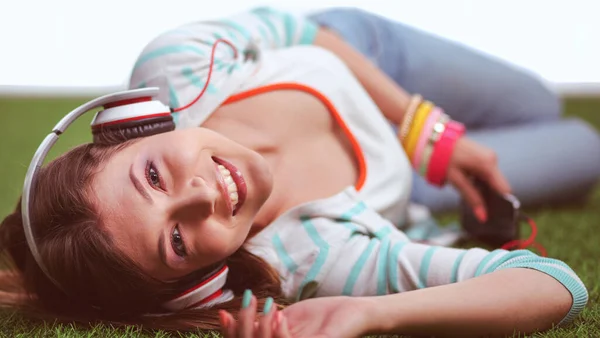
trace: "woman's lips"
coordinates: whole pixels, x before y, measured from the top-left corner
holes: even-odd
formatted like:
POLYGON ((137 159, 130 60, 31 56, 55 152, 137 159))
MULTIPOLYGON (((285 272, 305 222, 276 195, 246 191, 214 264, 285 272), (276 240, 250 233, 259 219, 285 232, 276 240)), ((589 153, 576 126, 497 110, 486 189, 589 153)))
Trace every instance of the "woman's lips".
POLYGON ((217 180, 219 189, 221 193, 221 196, 223 200, 227 207, 227 209, 230 215, 233 215, 234 210, 233 205, 233 204, 229 195, 228 188, 228 186, 222 173, 220 167, 219 169, 220 164, 215 162, 215 167, 217 174, 217 180))
MULTIPOLYGON (((238 195, 238 201, 236 205, 231 214, 235 216, 243 205, 247 195, 247 187, 246 182, 240 170, 235 166, 231 163, 223 159, 217 157, 213 157, 214 162, 221 165, 227 169, 230 173, 233 180, 236 186, 238 195)), ((232 204, 224 181, 221 182, 225 192, 226 192, 226 200, 231 209, 232 204)))

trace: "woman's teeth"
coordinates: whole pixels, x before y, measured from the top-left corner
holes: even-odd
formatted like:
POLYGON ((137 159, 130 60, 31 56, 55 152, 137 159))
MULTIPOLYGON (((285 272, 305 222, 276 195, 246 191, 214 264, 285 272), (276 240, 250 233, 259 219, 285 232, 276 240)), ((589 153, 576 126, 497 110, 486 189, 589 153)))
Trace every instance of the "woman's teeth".
POLYGON ((219 164, 218 167, 222 176, 223 176, 226 185, 228 190, 230 200, 234 209, 237 205, 238 201, 238 191, 237 186, 232 178, 232 176, 229 170, 224 167, 224 166, 219 164))

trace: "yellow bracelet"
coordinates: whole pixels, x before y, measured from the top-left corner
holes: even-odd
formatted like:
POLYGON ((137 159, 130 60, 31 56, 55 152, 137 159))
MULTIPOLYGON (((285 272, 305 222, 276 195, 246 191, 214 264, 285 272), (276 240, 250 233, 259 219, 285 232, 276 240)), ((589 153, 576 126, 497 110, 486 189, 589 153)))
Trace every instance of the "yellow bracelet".
POLYGON ((415 115, 407 136, 405 139, 405 143, 404 145, 406 150, 409 151, 414 147, 419 135, 427 116, 427 113, 429 113, 433 107, 428 101, 424 101, 424 102, 420 104, 416 111, 415 115))
POLYGON ((405 140, 408 133, 418 106, 422 103, 423 99, 422 96, 417 94, 412 96, 411 100, 404 114, 404 117, 400 126, 398 130, 398 135, 401 142, 405 140))
POLYGON ((405 146, 405 150, 409 158, 413 159, 412 158, 415 146, 418 141, 421 131, 429 113, 433 110, 434 106, 430 101, 425 101, 418 108, 416 113, 414 122, 411 127, 407 138, 405 146))

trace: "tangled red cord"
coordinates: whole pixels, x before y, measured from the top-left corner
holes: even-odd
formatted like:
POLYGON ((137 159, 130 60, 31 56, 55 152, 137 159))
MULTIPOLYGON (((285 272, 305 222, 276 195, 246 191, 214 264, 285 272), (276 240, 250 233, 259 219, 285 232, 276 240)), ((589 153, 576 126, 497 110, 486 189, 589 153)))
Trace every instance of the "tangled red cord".
POLYGON ((547 250, 540 244, 534 241, 538 232, 536 222, 535 224, 534 220, 527 216, 523 216, 531 228, 531 233, 529 237, 525 240, 519 239, 510 241, 504 244, 501 248, 506 250, 519 249, 525 249, 530 247, 534 248, 539 251, 540 255, 546 258, 547 254, 547 250))

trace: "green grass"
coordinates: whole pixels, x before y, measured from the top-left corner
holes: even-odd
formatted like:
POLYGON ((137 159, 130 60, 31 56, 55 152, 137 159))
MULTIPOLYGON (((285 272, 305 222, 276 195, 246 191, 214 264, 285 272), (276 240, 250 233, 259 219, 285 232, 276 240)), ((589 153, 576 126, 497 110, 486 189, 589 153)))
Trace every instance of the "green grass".
MULTIPOLYGON (((538 241, 546 247, 550 256, 562 259, 577 272, 589 289, 590 299, 588 306, 572 326, 534 335, 536 337, 556 338, 561 337, 600 337, 600 270, 598 262, 600 255, 600 188, 596 188, 590 202, 583 206, 534 210, 530 212, 539 225, 538 241)), ((84 99, 18 98, 0 98, 0 134, 2 138, 0 145, 0 196, 0 218, 12 211, 22 188, 24 174, 33 153, 41 141, 54 125, 64 114, 87 100, 84 99)), ((114 328, 102 325, 87 329, 66 325, 40 322, 29 320, 12 311, 0 311, 0 335, 9 337, 168 337, 164 332, 144 332, 135 328, 114 328)), ((50 154, 53 157, 71 147, 90 140, 89 127, 91 114, 81 120, 64 135, 50 154)), ((567 114, 581 116, 600 129, 600 100, 578 100, 566 102, 567 114)), ((202 337, 217 337, 217 335, 207 334, 202 337)), ((537 304, 525 304, 522 306, 540 306, 537 304)))

